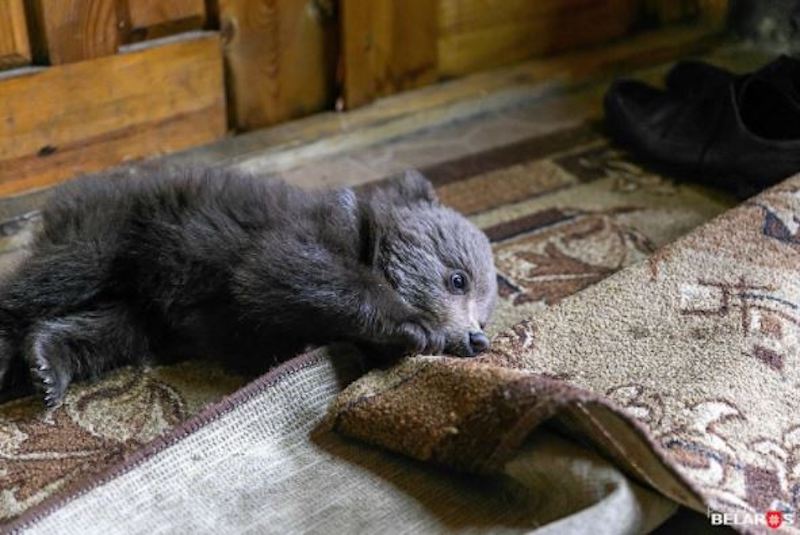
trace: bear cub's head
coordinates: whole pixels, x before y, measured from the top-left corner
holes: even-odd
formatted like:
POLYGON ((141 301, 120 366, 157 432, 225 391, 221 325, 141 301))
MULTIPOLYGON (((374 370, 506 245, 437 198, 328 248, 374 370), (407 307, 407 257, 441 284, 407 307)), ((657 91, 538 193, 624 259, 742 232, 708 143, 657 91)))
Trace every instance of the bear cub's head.
POLYGON ((445 339, 445 353, 468 357, 474 356, 488 349, 489 341, 484 332, 496 304, 497 282, 491 247, 486 235, 462 215, 440 204, 430 182, 419 172, 411 170, 398 177, 381 184, 366 195, 366 201, 370 210, 372 245, 370 262, 380 271, 403 299, 428 319, 428 326, 445 339))

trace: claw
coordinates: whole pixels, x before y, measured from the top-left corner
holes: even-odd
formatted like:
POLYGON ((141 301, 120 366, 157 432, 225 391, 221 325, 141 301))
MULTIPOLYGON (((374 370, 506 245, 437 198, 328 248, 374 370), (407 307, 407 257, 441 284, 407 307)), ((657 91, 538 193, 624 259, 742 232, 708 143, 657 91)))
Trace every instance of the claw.
POLYGON ((56 408, 59 404, 59 403, 54 392, 48 389, 45 395, 44 399, 44 403, 47 408, 52 409, 56 408))
POLYGON ((56 388, 56 379, 49 372, 49 366, 45 366, 39 365, 32 369, 31 374, 38 382, 38 389, 43 396, 43 400, 44 404, 47 409, 56 409, 60 404, 60 397, 56 388))

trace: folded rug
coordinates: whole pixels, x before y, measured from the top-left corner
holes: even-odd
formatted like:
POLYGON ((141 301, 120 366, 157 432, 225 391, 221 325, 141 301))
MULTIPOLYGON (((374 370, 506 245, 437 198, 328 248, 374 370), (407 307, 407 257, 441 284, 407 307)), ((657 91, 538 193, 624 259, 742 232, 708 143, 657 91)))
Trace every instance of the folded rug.
POLYGON ((487 356, 471 360, 436 357, 410 358, 391 370, 372 372, 345 389, 330 412, 330 425, 339 432, 420 459, 481 473, 500 471, 535 427, 549 421, 565 432, 588 439, 635 478, 679 502, 700 511, 711 510, 738 514, 737 522, 765 527, 767 511, 795 512, 800 504, 800 420, 796 414, 800 405, 800 175, 786 181, 655 252, 645 261, 623 270, 502 333, 487 356))

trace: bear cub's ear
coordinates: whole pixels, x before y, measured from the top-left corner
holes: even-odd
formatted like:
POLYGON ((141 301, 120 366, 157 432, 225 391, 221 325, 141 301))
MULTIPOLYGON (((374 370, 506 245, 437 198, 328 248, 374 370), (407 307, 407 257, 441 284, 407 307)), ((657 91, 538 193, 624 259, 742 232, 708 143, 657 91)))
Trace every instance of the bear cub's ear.
POLYGON ((392 178, 381 184, 379 188, 382 199, 394 204, 407 205, 412 205, 420 203, 430 204, 434 205, 438 204, 438 199, 432 185, 428 179, 423 176, 420 172, 414 169, 410 169, 405 171, 402 175, 392 178))
POLYGON ((402 206, 411 208, 422 205, 438 206, 439 202, 431 183, 418 170, 407 170, 403 174, 378 183, 374 183, 362 189, 360 193, 365 202, 360 203, 360 214, 361 260, 368 265, 375 265, 378 258, 381 239, 385 239, 386 212, 387 205, 402 206))

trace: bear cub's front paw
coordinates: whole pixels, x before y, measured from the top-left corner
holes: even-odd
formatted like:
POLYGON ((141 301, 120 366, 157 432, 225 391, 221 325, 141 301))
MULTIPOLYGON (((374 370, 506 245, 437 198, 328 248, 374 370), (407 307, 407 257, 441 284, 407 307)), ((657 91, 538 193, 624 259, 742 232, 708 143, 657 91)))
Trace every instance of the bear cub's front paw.
POLYGON ((429 327, 423 322, 415 321, 409 321, 401 324, 398 328, 398 336, 401 341, 401 345, 408 353, 417 354, 439 354, 444 350, 445 344, 445 339, 444 335, 429 327))

